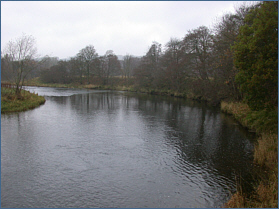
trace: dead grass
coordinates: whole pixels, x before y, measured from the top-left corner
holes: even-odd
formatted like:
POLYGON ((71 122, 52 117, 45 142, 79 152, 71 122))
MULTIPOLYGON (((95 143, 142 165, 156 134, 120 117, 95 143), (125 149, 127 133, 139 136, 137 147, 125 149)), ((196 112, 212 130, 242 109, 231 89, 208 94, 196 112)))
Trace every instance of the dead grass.
POLYGON ((275 165, 276 167, 278 163, 278 154, 277 156, 278 150, 278 135, 274 134, 270 134, 264 133, 259 137, 258 142, 259 143, 255 146, 254 155, 254 161, 256 164, 264 166, 269 169, 274 169, 275 165))
POLYGON ((241 194, 239 193, 241 192, 238 192, 234 194, 233 195, 229 201, 223 206, 226 208, 241 208, 245 207, 245 208, 247 207, 247 203, 248 203, 245 197, 241 194))
POLYGON ((222 100, 221 105, 221 110, 224 112, 232 115, 245 127, 251 128, 245 119, 249 113, 250 111, 250 109, 248 105, 243 103, 238 102, 232 103, 223 102, 222 100))
POLYGON ((259 208, 278 208, 278 179, 273 179, 276 181, 269 181, 268 184, 264 184, 264 182, 260 182, 260 184, 258 187, 256 192, 258 200, 253 206, 255 206, 259 208))

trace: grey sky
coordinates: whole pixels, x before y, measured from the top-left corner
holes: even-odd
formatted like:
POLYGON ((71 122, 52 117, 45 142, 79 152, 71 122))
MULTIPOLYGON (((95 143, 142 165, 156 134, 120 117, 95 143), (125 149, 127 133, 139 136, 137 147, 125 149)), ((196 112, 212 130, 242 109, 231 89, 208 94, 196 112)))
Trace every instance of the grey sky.
POLYGON ((21 36, 23 33, 34 36, 37 44, 38 52, 41 56, 47 55, 52 56, 56 56, 62 59, 75 56, 79 50, 88 45, 93 45, 99 55, 103 55, 108 50, 113 50, 115 54, 119 55, 132 54, 130 55, 140 56, 144 55, 154 40, 164 45, 172 38, 180 38, 184 37, 188 30, 203 26, 211 27, 215 20, 223 14, 229 12, 234 12, 235 8, 243 3, 239 1, 155 1, 114 1, 110 2, 106 1, 86 1, 82 2, 52 1, 1 1, 1 50, 3 50, 7 42, 21 36))

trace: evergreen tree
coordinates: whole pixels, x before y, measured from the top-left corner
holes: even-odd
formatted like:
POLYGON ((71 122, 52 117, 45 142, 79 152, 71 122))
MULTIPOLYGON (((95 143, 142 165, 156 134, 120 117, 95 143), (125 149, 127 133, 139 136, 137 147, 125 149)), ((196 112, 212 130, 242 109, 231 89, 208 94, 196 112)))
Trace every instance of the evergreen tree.
POLYGON ((234 50, 234 63, 239 72, 236 76, 236 81, 241 85, 241 89, 249 106, 254 110, 258 110, 266 108, 271 108, 277 105, 278 99, 278 2, 264 2, 254 9, 253 8, 245 18, 245 24, 240 29, 237 42, 233 48, 234 50))

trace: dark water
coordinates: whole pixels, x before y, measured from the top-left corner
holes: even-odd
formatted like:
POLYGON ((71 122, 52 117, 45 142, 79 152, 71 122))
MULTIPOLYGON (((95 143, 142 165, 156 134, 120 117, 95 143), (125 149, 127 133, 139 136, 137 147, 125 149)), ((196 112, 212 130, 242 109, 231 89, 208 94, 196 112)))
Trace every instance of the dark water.
POLYGON ((38 108, 25 112, 1 116, 1 207, 8 207, 162 207, 221 207, 235 190, 235 176, 241 174, 245 179, 245 174, 249 172, 251 166, 253 145, 247 132, 239 127, 233 120, 221 113, 218 109, 181 99, 123 92, 75 90, 63 89, 28 87, 31 91, 46 96, 46 103, 38 108))

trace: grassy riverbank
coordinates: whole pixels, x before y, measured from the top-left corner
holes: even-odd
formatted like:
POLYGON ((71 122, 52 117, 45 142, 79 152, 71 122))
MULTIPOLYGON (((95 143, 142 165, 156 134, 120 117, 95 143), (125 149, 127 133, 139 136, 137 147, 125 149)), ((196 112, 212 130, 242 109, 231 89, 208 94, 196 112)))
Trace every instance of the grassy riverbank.
POLYGON ((232 115, 245 127, 256 132, 258 136, 257 143, 255 146, 254 155, 254 162, 256 167, 258 167, 258 172, 255 173, 256 183, 254 193, 248 195, 243 193, 240 191, 233 195, 229 202, 224 207, 237 208, 235 207, 245 208, 249 207, 256 208, 262 207, 273 208, 278 208, 278 110, 268 111, 264 110, 260 111, 252 111, 245 103, 233 103, 221 102, 221 110, 232 115))
POLYGON ((1 113, 18 112, 27 110, 32 109, 41 105, 45 103, 45 98, 36 94, 23 90, 21 91, 20 95, 16 95, 14 89, 10 88, 3 88, 2 86, 1 91, 1 113))

